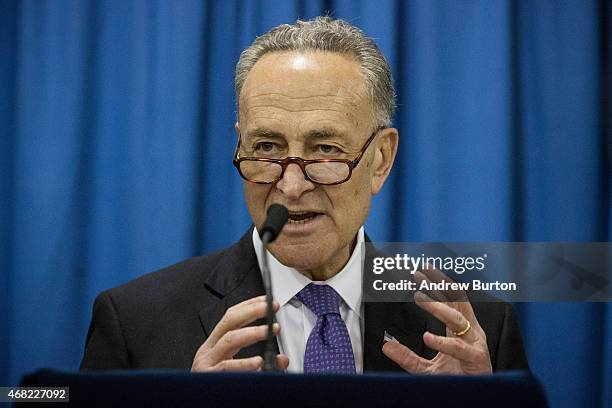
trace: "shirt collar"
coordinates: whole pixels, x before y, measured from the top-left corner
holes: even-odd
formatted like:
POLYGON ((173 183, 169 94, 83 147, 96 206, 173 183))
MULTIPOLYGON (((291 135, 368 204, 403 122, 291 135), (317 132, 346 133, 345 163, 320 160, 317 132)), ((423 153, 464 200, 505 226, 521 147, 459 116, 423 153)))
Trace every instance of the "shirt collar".
MULTIPOLYGON (((363 225, 358 231, 356 244, 350 258, 341 271, 326 281, 316 281, 317 284, 326 284, 332 286, 352 311, 361 317, 362 279, 362 267, 364 246, 364 230, 363 225)), ((296 269, 288 267, 280 263, 272 254, 268 252, 268 258, 271 275, 273 298, 279 302, 281 308, 291 300, 296 294, 313 281, 300 273, 296 269)), ((252 240, 261 272, 262 256, 261 240, 256 228, 253 229, 252 240)))

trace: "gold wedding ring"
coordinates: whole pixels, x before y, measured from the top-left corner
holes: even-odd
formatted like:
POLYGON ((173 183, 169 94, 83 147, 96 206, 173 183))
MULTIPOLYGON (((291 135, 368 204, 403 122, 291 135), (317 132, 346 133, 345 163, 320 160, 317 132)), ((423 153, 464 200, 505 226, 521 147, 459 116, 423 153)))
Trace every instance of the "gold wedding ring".
POLYGON ((467 326, 462 330, 458 332, 453 332, 454 335, 458 337, 460 337, 464 335, 471 329, 471 325, 469 321, 470 320, 466 320, 467 324, 467 326))

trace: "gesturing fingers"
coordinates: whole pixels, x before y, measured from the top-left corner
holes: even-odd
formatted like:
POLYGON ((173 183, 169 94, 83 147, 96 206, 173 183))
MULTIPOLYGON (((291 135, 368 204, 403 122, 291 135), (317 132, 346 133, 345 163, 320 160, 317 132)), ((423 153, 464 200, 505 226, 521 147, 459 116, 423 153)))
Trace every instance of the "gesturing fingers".
MULTIPOLYGON (((247 300, 228 309, 220 321, 215 327, 210 335, 197 351, 192 364, 192 371, 225 370, 256 370, 261 368, 261 358, 255 357, 247 359, 232 359, 241 349, 266 339, 268 333, 266 325, 251 327, 244 327, 256 320, 266 316, 266 304, 264 295, 247 300)), ((278 323, 273 326, 274 333, 278 334, 280 330, 278 323)), ((274 301, 274 311, 278 310, 279 304, 274 301)), ((285 361, 279 361, 286 366, 285 361)))
POLYGON ((450 356, 461 361, 466 374, 480 374, 491 373, 492 369, 490 360, 490 356, 486 347, 480 347, 476 345, 469 344, 457 338, 450 337, 446 337, 435 335, 427 331, 423 337, 425 344, 430 348, 450 356))
MULTIPOLYGON (((261 326, 250 327, 246 327, 230 331, 224 334, 214 347, 213 346, 209 353, 209 358, 213 361, 218 361, 232 358, 239 351, 244 348, 263 340, 267 339, 267 325, 259 325, 261 326)), ((280 332, 280 327, 278 323, 275 323, 273 327, 274 334, 276 335, 280 332)))
POLYGON ((238 359, 224 360, 211 367, 211 370, 218 371, 255 371, 261 369, 263 366, 263 358, 260 356, 255 356, 250 358, 238 359))
MULTIPOLYGON (((453 332, 459 333, 465 330, 468 326, 468 319, 458 310, 444 303, 435 301, 425 294, 421 292, 416 292, 414 298, 416 304, 420 307, 434 316, 441 321, 453 332)), ((475 337, 473 330, 468 330, 462 338, 467 341, 473 341, 475 337)))
MULTIPOLYGON (((206 342, 213 346, 218 342, 220 338, 228 332, 242 327, 258 319, 265 317, 266 313, 266 304, 264 295, 246 301, 231 307, 227 310, 220 322, 216 326, 206 342)), ((279 307, 278 303, 274 302, 274 310, 277 311, 279 307)))
POLYGON ((427 373, 432 364, 430 360, 425 359, 419 356, 409 348, 396 341, 389 341, 383 345, 382 350, 384 354, 405 370, 414 374, 420 374, 427 373))
POLYGON ((459 360, 468 361, 472 361, 477 357, 474 348, 469 344, 457 338, 440 336, 427 332, 426 332, 423 337, 425 344, 432 349, 449 355, 459 360))

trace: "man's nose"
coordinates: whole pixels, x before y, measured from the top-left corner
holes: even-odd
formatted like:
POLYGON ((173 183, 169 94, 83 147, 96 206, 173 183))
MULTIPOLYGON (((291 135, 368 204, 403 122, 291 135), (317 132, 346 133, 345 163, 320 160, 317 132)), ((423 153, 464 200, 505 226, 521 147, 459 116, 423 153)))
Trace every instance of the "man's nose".
POLYGON ((290 163, 286 168, 282 179, 277 182, 276 187, 287 199, 298 199, 302 194, 315 188, 315 184, 308 180, 299 165, 295 163, 290 163))

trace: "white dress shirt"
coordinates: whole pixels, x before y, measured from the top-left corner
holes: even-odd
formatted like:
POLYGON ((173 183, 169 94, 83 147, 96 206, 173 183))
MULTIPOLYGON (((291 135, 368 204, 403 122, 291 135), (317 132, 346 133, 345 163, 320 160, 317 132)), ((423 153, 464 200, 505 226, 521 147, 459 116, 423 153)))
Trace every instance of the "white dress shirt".
MULTIPOLYGON (((282 328, 280 334, 277 338, 280 353, 285 354, 289 359, 288 372, 303 373, 304 354, 307 340, 317 321, 317 316, 294 296, 310 283, 330 285, 341 297, 340 314, 347 327, 355 359, 355 365, 357 373, 363 373, 363 352, 362 348, 363 328, 363 311, 361 303, 362 293, 362 253, 364 249, 364 230, 362 226, 358 231, 357 242, 349 260, 340 272, 326 281, 312 281, 294 269, 281 264, 273 255, 268 252, 268 258, 271 278, 273 297, 281 306, 275 317, 282 328)), ((252 238, 260 269, 262 264, 261 241, 256 228, 254 228, 252 238)))

